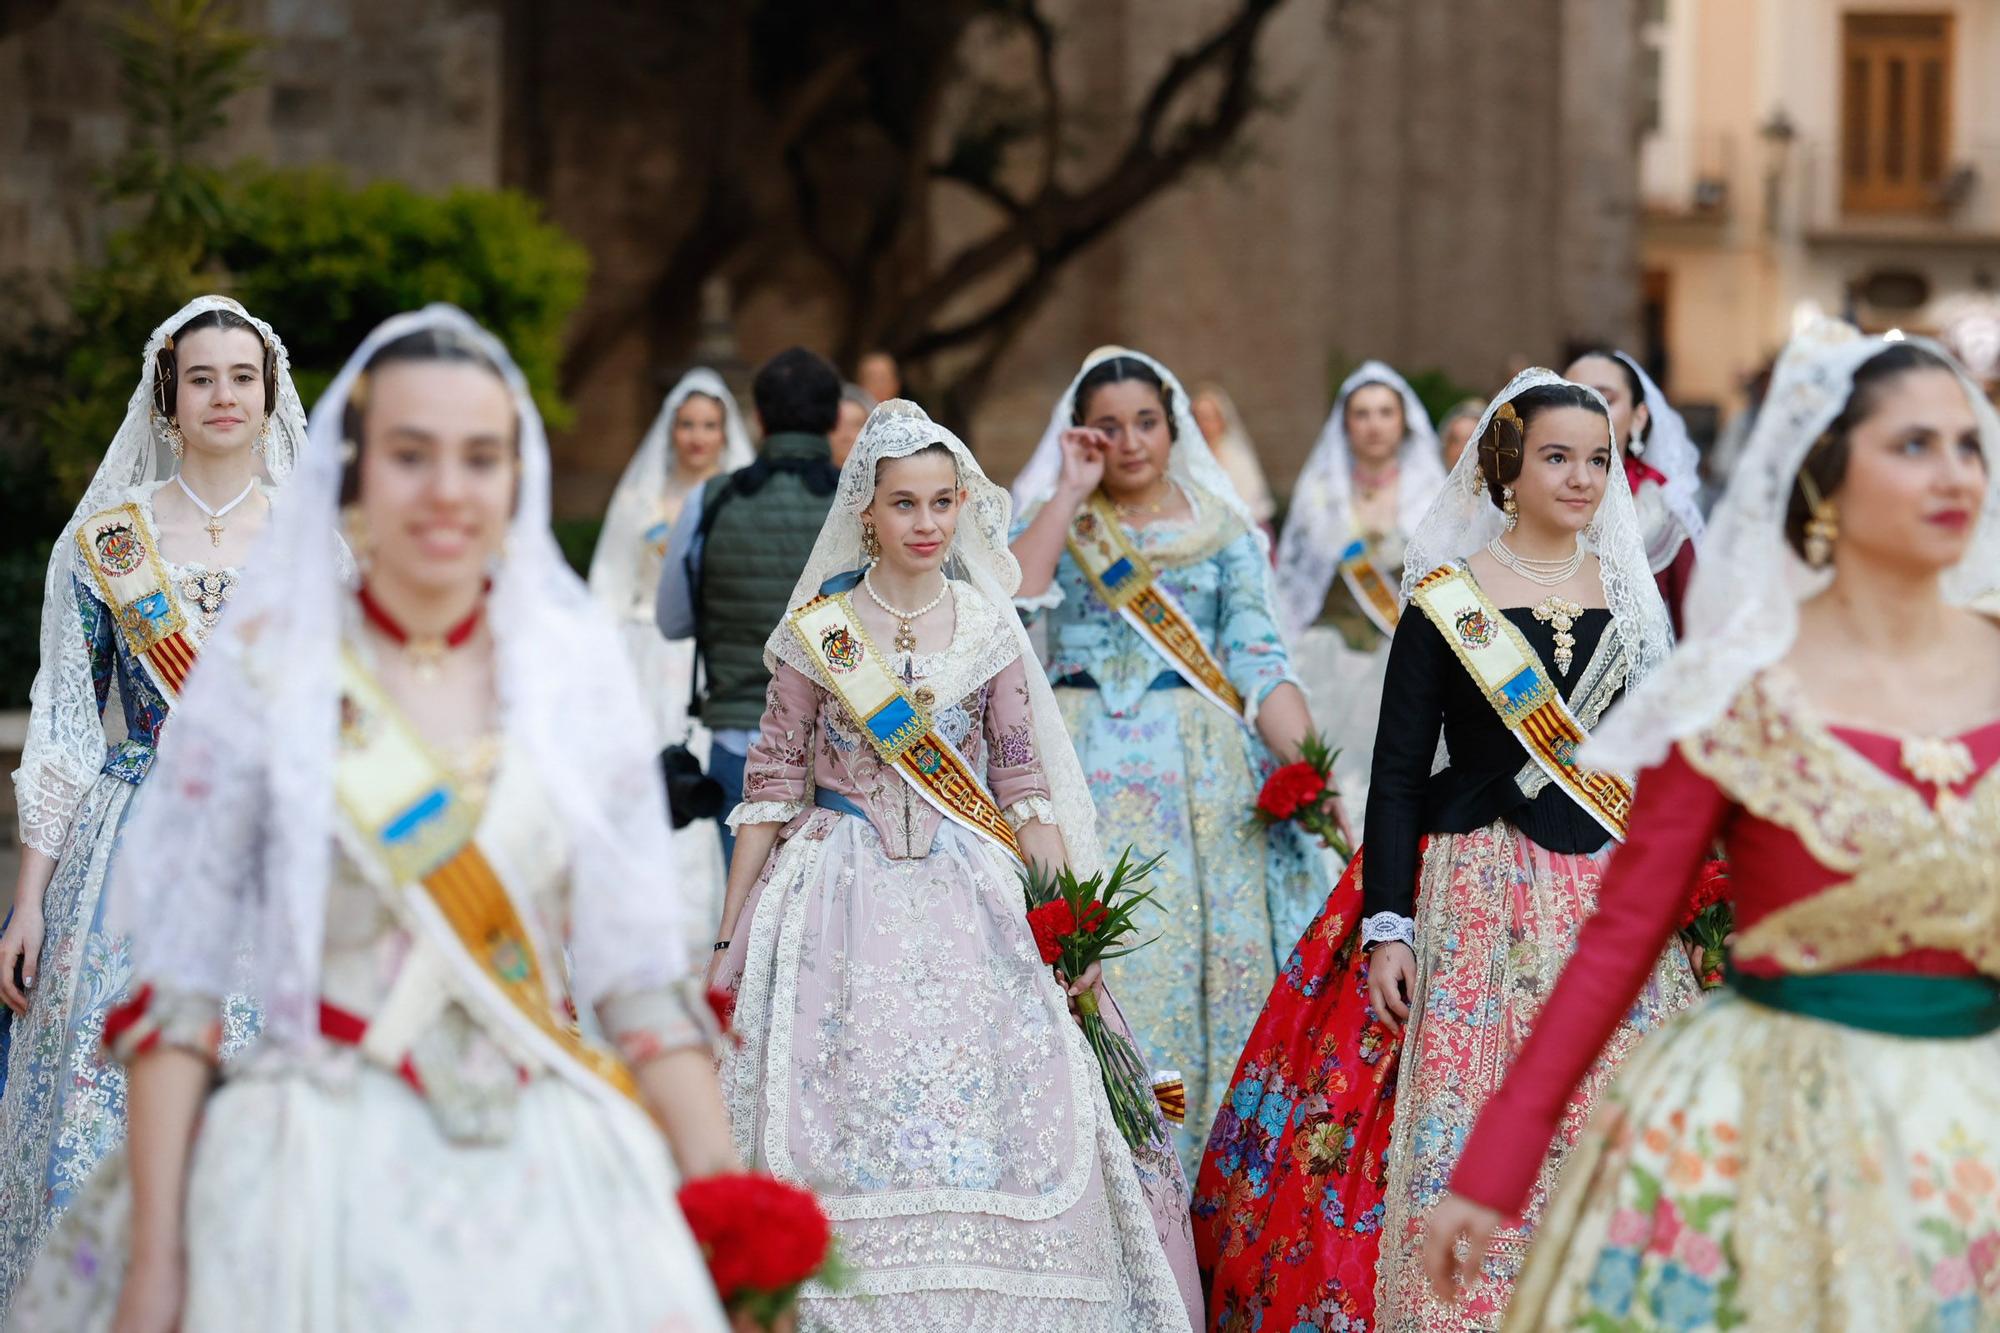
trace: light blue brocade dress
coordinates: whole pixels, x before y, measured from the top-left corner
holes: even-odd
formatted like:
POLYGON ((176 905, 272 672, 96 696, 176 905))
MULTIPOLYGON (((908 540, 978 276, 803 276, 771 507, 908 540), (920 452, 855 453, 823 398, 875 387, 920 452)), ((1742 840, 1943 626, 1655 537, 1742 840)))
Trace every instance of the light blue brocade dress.
MULTIPOLYGON (((67 839, 43 898, 45 938, 28 1013, 18 1017, 0 1008, 0 1322, 51 1229, 104 1157, 125 1140, 125 1070, 100 1056, 104 1017, 126 990, 132 962, 126 940, 105 931, 106 889, 120 832, 149 770, 170 706, 132 649, 113 612, 80 573, 72 580, 99 711, 106 709, 114 680, 122 706, 125 739, 108 743, 104 765, 72 814, 67 839)), ((236 571, 165 562, 171 589, 196 644, 206 637, 235 585, 236 571)), ((232 1001, 228 1024, 231 1049, 240 1044, 254 1019, 248 1005, 232 1001)), ((146 522, 142 540, 154 541, 149 492, 132 494, 146 522)))
MULTIPOLYGON (((1107 979, 1134 1024, 1150 1041, 1155 1068, 1179 1069, 1186 1083, 1188 1115, 1176 1141, 1190 1180, 1238 1058, 1277 972, 1329 892, 1319 848, 1289 826, 1268 830, 1253 819, 1253 803, 1275 760, 1253 730, 1181 682, 1163 657, 1099 598, 1067 552, 1055 575, 1061 600, 1023 599, 1024 610, 1047 615, 1047 669, 1097 806, 1100 838, 1109 857, 1131 845, 1140 856, 1166 855, 1152 877, 1160 912, 1142 914, 1141 929, 1159 940, 1107 965, 1107 979)), ((1127 530, 1253 712, 1280 683, 1297 682, 1270 606, 1268 557, 1258 536, 1215 498, 1193 492, 1194 519, 1127 530)))

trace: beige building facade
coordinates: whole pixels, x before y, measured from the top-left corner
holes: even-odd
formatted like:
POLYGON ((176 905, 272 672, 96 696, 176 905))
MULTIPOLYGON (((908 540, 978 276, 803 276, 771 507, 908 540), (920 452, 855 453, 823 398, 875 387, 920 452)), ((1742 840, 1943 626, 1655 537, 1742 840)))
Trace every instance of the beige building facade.
POLYGON ((1665 369, 1668 392, 1699 415, 1711 407, 1725 414, 1741 403, 1743 381, 1776 351, 1797 319, 1816 312, 1844 315, 1873 330, 1949 332, 1967 307, 1990 307, 2000 263, 2000 0, 1647 0, 1642 31, 1643 320, 1652 358, 1665 369))

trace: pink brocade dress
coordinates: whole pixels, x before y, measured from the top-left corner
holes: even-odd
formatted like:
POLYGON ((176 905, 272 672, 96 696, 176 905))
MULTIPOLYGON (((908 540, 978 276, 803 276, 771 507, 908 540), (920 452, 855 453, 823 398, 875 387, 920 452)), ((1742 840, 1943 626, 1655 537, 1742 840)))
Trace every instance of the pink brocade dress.
MULTIPOLYGON (((1169 1147, 1134 1158, 1110 1117, 1095 1064, 1028 929, 1017 863, 993 843, 945 819, 878 758, 836 698, 803 674, 778 666, 734 823, 784 822, 785 831, 739 921, 731 961, 739 1045, 724 1063, 725 1096, 744 1160, 816 1191, 859 1278, 837 1294, 809 1285, 800 1304, 803 1330, 1007 1329, 1023 1333, 1184 1330, 1200 1324, 1184 1178, 1169 1147)), ((1035 741, 1022 658, 995 665, 996 609, 960 582, 953 647, 932 655, 890 654, 913 691, 928 691, 935 727, 985 780, 1010 822, 1055 821, 1035 741)))

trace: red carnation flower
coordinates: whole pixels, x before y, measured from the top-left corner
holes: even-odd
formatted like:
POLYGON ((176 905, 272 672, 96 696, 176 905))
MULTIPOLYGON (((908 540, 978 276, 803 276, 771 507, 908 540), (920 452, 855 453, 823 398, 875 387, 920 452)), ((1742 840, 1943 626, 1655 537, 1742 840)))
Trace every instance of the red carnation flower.
POLYGON ((735 1173, 696 1180, 683 1184, 678 1197, 683 1214, 709 1265, 712 1277, 725 1306, 749 1294, 784 1292, 817 1274, 827 1259, 832 1237, 830 1224, 811 1193, 767 1176, 735 1173))
POLYGON ((1058 899, 1032 909, 1027 916, 1041 959, 1046 965, 1058 963, 1062 952, 1060 938, 1075 932, 1077 925, 1074 914, 1067 901, 1058 899))
POLYGON ((1300 809, 1316 802, 1326 790, 1326 779, 1313 764, 1301 761, 1279 767, 1264 783, 1257 800, 1257 810, 1273 820, 1291 819, 1300 809))
POLYGON ((1687 929, 1711 907, 1729 900, 1732 895, 1732 885, 1727 861, 1712 858, 1703 863, 1693 894, 1683 915, 1681 929, 1687 929))
POLYGON ((1104 923, 1109 914, 1107 909, 1103 903, 1093 900, 1085 906, 1081 929, 1085 933, 1095 933, 1104 923))
POLYGON ((712 988, 706 991, 706 1001, 725 1034, 732 1029, 736 996, 731 992, 717 988, 712 988))

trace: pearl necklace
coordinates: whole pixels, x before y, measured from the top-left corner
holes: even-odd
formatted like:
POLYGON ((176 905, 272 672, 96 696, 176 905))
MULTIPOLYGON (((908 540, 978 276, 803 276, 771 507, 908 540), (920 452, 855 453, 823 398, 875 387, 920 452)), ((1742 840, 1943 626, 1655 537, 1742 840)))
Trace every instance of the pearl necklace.
POLYGON ((252 478, 241 493, 231 501, 218 508, 212 508, 188 486, 180 474, 176 473, 173 479, 186 496, 209 520, 203 527, 210 534, 212 546, 219 547, 224 530, 222 519, 246 500, 256 487, 256 478, 252 478))
POLYGON ((1545 587, 1554 587, 1565 583, 1580 570, 1585 554, 1580 542, 1570 556, 1562 560, 1539 560, 1520 556, 1496 537, 1486 549, 1501 565, 1533 583, 1545 587))
POLYGON ((912 611, 899 608, 886 601, 872 585, 872 568, 863 577, 862 584, 869 597, 884 611, 898 619, 900 623, 893 644, 896 651, 914 654, 917 642, 913 623, 938 607, 950 592, 950 580, 943 580, 938 594, 922 607, 912 611))

